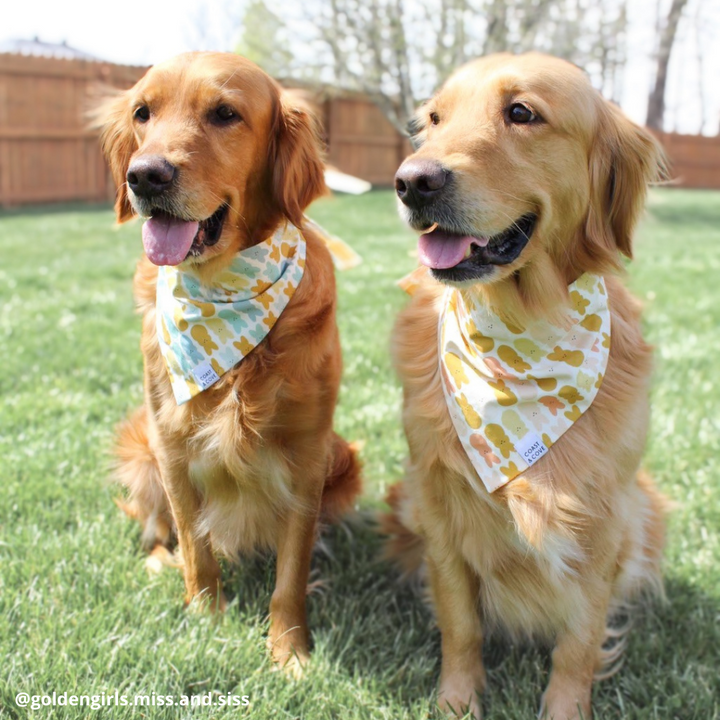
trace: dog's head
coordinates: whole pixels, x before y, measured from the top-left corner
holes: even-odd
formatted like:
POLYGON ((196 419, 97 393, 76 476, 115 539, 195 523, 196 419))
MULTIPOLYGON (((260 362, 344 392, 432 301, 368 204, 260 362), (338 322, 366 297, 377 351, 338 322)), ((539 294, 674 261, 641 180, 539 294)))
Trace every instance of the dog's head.
POLYGON ((401 214, 414 229, 421 231, 418 256, 440 281, 466 286, 481 283, 485 289, 513 286, 520 303, 532 315, 563 297, 566 286, 584 272, 603 272, 619 265, 620 255, 632 256, 631 238, 650 181, 656 178, 662 167, 662 152, 650 134, 629 120, 594 90, 584 72, 564 60, 538 54, 515 56, 500 54, 477 60, 458 70, 432 99, 422 107, 412 126, 418 150, 402 164, 395 178, 401 214))
POLYGON ((325 191, 320 145, 313 117, 298 99, 285 92, 254 63, 230 53, 187 53, 152 68, 134 87, 106 101, 96 113, 96 125, 100 128, 102 146, 119 190, 115 207, 120 223, 136 214, 148 220, 143 227, 143 240, 149 259, 156 264, 205 263, 214 258, 229 258, 237 251, 264 239, 264 234, 284 218, 301 226, 303 209, 325 191))

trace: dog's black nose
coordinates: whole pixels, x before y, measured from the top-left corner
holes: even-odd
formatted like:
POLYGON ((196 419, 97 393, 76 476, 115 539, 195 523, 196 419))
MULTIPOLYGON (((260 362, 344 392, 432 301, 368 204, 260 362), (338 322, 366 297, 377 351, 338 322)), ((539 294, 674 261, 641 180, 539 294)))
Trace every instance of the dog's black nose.
POLYGON ((439 194, 446 185, 451 173, 442 166, 438 161, 425 159, 408 159, 401 166, 395 175, 395 188, 398 196, 404 204, 410 207, 419 207, 433 199, 439 194))
POLYGON ((130 165, 126 177, 128 185, 137 196, 147 198, 159 195, 168 189, 174 180, 176 173, 176 168, 163 157, 158 155, 145 155, 134 159, 130 165))

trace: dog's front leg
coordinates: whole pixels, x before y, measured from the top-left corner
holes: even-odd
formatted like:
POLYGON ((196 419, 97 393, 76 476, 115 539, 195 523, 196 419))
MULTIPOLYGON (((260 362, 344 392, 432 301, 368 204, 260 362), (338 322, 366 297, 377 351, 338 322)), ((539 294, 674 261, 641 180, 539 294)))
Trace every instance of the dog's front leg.
POLYGON ((273 659, 287 672, 296 677, 302 676, 303 667, 309 659, 309 635, 306 616, 306 597, 312 551, 315 539, 316 526, 327 469, 323 459, 313 458, 304 458, 296 463, 299 477, 295 484, 296 502, 281 521, 277 547, 276 583, 270 605, 270 629, 268 643, 273 659))
POLYGON ((552 669, 548 686, 543 696, 539 717, 543 720, 588 720, 592 717, 591 696, 594 673, 598 668, 602 644, 605 636, 606 621, 610 591, 609 583, 602 593, 598 593, 593 599, 588 601, 589 609, 584 638, 569 630, 564 630, 558 635, 552 655, 552 669))
POLYGON ((445 542, 441 544, 429 541, 427 562, 431 589, 439 626, 442 636, 442 660, 439 693, 440 707, 448 713, 462 717, 469 709, 475 718, 481 719, 481 710, 478 696, 484 689, 486 680, 482 657, 482 630, 478 609, 478 582, 477 577, 461 556, 445 542))
MULTIPOLYGON (((221 576, 219 564, 212 552, 209 537, 199 537, 195 531, 195 525, 201 509, 201 497, 190 481, 186 448, 174 448, 172 440, 160 438, 155 450, 165 491, 168 498, 175 524, 183 561, 183 571, 186 590, 186 605, 197 598, 209 609, 221 611, 225 609, 225 599, 221 589, 221 576)), ((176 443, 184 445, 179 439, 176 443)))

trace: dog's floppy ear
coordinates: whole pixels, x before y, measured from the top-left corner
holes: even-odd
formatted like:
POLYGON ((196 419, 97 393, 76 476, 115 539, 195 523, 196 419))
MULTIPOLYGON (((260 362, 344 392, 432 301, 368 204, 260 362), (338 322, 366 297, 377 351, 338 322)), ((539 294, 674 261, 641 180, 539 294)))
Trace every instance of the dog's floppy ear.
POLYGON ((128 94, 117 90, 105 92, 105 98, 89 113, 92 128, 99 131, 102 150, 108 162, 117 190, 115 209, 118 222, 122 223, 130 219, 134 213, 127 194, 126 174, 133 152, 138 148, 132 126, 128 94))
POLYGON ((666 161, 660 145, 648 131, 632 122, 613 104, 600 99, 598 123, 590 158, 590 206, 586 223, 586 242, 592 246, 585 249, 603 266, 617 264, 617 251, 632 259, 632 236, 644 205, 648 184, 665 177, 666 161))
POLYGON ((271 148, 272 184, 273 194, 277 205, 285 217, 296 226, 302 225, 303 211, 312 201, 327 193, 324 177, 324 166, 321 154, 321 141, 316 119, 308 106, 297 94, 282 90, 278 112, 275 134, 271 148))

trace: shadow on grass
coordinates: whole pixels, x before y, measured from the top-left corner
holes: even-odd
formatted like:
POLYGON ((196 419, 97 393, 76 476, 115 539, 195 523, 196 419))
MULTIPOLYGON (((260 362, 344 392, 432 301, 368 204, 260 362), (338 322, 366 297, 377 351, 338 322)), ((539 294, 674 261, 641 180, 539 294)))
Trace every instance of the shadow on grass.
MULTIPOLYGON (((378 689, 404 704, 434 694, 439 675, 440 637, 431 611, 417 588, 397 582, 397 573, 389 564, 380 560, 382 541, 369 522, 327 529, 313 559, 309 604, 309 620, 317 656, 341 676, 375 682, 378 689)), ((717 717, 720 680, 716 670, 720 640, 720 598, 708 596, 685 581, 671 576, 666 581, 667 602, 653 601, 635 609, 624 665, 615 676, 595 686, 594 701, 596 716, 626 718, 676 718, 680 720, 704 720, 717 717)), ((494 718, 519 718, 538 707, 550 667, 550 649, 510 641, 497 634, 487 639, 483 655, 488 673, 488 689, 483 702, 494 718)), ((274 557, 268 556, 245 560, 225 573, 226 590, 238 598, 237 609, 239 616, 266 617, 274 582, 274 557)))

